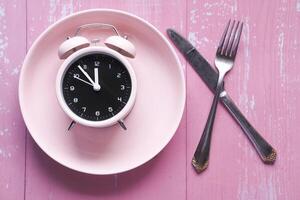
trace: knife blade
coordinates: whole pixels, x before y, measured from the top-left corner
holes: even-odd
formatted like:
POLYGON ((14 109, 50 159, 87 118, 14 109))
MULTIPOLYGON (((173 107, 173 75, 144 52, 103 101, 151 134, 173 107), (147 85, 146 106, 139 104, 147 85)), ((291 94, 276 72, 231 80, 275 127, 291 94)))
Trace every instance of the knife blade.
MULTIPOLYGON (((170 39, 176 47, 181 53, 204 82, 213 93, 215 93, 217 83, 218 75, 217 73, 191 43, 179 34, 173 29, 167 29, 167 34, 170 39)), ((225 89, 220 96, 220 100, 231 115, 236 121, 240 126, 245 134, 256 150, 263 162, 267 164, 272 164, 275 162, 277 154, 275 149, 260 135, 245 117, 231 99, 225 89)))

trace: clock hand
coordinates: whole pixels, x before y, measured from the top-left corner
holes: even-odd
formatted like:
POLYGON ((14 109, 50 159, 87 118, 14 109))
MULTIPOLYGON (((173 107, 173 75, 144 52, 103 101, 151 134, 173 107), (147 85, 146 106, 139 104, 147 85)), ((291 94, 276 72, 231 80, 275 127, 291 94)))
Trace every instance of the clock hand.
POLYGON ((101 88, 100 84, 99 83, 99 77, 98 68, 94 68, 94 76, 95 80, 94 83, 93 88, 95 91, 99 91, 101 88))
POLYGON ((79 65, 78 66, 78 67, 82 73, 83 73, 93 86, 95 85, 94 81, 93 81, 86 71, 84 71, 82 67, 79 65))
POLYGON ((74 76, 74 78, 87 84, 93 86, 93 84, 82 79, 76 76, 74 76))

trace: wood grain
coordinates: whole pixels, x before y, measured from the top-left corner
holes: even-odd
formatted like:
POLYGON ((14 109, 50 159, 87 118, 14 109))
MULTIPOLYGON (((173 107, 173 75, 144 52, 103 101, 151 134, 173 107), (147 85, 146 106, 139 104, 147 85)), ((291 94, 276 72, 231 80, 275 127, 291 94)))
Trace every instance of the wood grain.
POLYGON ((271 1, 251 0, 179 0, 175 1, 147 0, 98 1, 94 0, 49 0, 45 1, 31 0, 10 1, 0 0, 0 120, 0 199, 120 199, 237 199, 271 199, 300 199, 300 193, 298 181, 300 177, 300 147, 299 142, 300 102, 300 0, 275 0, 271 1), (277 150, 278 159, 274 166, 264 165, 238 126, 223 107, 218 108, 214 128, 210 157, 210 165, 204 173, 197 175, 191 165, 191 160, 205 124, 213 96, 191 67, 180 57, 186 71, 187 85, 187 103, 185 115, 175 136, 161 154, 151 161, 138 169, 123 174, 108 176, 92 176, 75 172, 63 167, 45 155, 28 134, 21 116, 18 104, 17 88, 20 68, 26 52, 38 35, 49 25, 71 13, 90 8, 113 8, 131 12, 147 20, 165 34, 166 28, 173 28, 188 38, 209 61, 213 63, 216 47, 225 25, 229 18, 242 20, 245 25, 239 50, 234 68, 226 78, 226 88, 241 110, 260 133, 277 150))
POLYGON ((25 1, 0 1, 0 89, 1 93, 0 98, 0 175, 0 199, 23 199, 24 193, 25 154, 25 132, 26 128, 22 119, 18 103, 18 79, 21 66, 26 53, 26 16, 25 1), (17 18, 14 13, 19 13, 17 18))
MULTIPOLYGON (((296 101, 299 97, 299 90, 294 87, 295 81, 299 83, 299 76, 296 69, 299 64, 298 36, 295 35, 299 30, 299 15, 296 1, 245 1, 206 1, 192 1, 188 3, 188 34, 191 41, 195 43, 199 51, 213 63, 216 46, 226 23, 229 18, 243 20, 245 24, 242 39, 234 68, 226 78, 226 88, 243 112, 258 130, 278 151, 278 159, 274 166, 267 166, 262 164, 254 150, 241 131, 223 108, 219 109, 216 118, 209 170, 199 176, 194 173, 190 165, 187 169, 187 189, 188 199, 195 199, 209 193, 210 199, 298 199, 300 194, 296 189, 299 172, 294 169, 299 161, 299 156, 296 152, 297 147, 296 140, 299 127, 295 126, 299 111, 296 101)), ((192 70, 188 66, 187 71, 188 90, 187 111, 187 131, 189 135, 187 142, 187 161, 191 159, 209 110, 209 106, 212 100, 212 95, 192 70), (191 87, 199 87, 200 92, 191 92, 191 87), (202 109, 192 109, 198 107, 202 109)))

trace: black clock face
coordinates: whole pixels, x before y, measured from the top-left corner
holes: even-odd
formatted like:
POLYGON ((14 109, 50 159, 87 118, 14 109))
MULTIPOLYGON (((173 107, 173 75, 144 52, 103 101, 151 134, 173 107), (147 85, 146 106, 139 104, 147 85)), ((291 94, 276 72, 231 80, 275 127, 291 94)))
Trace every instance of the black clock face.
POLYGON ((63 78, 62 86, 63 96, 68 106, 75 114, 84 119, 92 121, 101 121, 112 117, 121 111, 129 100, 132 88, 131 79, 128 71, 124 64, 114 57, 103 53, 92 53, 81 57, 74 61, 67 69, 63 78))

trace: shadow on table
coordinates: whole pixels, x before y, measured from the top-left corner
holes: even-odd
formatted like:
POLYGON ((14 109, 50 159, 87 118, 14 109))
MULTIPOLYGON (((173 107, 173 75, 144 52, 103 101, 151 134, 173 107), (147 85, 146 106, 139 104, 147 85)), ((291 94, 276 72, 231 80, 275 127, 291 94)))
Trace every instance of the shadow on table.
MULTIPOLYGON (((31 157, 30 163, 27 162, 27 175, 28 184, 32 184, 35 186, 42 183, 46 181, 51 185, 55 185, 56 190, 68 190, 72 193, 95 195, 105 195, 121 193, 124 191, 136 186, 147 176, 151 176, 151 173, 155 167, 155 166, 159 161, 161 156, 156 157, 142 166, 128 172, 123 173, 116 175, 107 175, 99 176, 86 174, 74 171, 63 166, 53 160, 43 152, 33 140, 29 135, 28 137, 28 142, 27 151, 33 151, 31 157), (35 175, 35 182, 33 183, 30 182, 31 178, 30 177, 31 175, 35 175), (28 172, 30 170, 34 171, 28 172), (32 167, 29 165, 33 165, 32 167)), ((54 186, 51 186, 53 190, 54 186)))

